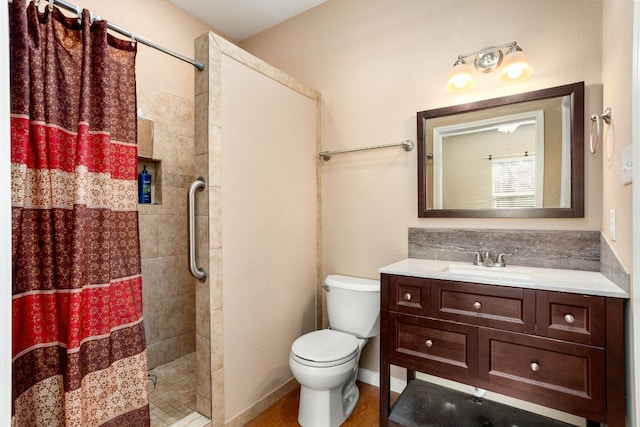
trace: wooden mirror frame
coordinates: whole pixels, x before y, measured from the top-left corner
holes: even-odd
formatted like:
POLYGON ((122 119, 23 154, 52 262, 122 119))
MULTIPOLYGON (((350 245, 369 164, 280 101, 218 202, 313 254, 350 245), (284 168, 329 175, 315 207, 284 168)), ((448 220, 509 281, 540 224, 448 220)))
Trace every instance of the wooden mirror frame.
POLYGON ((418 168, 418 217, 473 218, 584 218, 584 82, 572 84, 459 105, 417 112, 418 168), (571 139, 570 143, 571 163, 571 207, 565 208, 528 208, 506 209, 427 209, 427 187, 426 136, 424 131, 426 127, 426 120, 446 116, 453 115, 524 102, 560 97, 570 96, 571 111, 570 118, 571 139))

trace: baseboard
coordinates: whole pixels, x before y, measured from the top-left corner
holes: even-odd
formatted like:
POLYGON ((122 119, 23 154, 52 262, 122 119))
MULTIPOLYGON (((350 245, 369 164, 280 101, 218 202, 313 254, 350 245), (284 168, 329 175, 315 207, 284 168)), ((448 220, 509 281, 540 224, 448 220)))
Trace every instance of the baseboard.
POLYGON ((299 385, 295 379, 296 378, 292 378, 285 383, 256 403, 224 424, 225 427, 242 427, 265 410, 274 403, 283 397, 299 385))
MULTIPOLYGON (((379 388, 380 382, 380 377, 379 373, 367 369, 359 368, 358 371, 358 380, 367 384, 373 385, 379 388)), ((390 387, 391 391, 398 393, 402 392, 406 386, 406 381, 396 378, 392 376, 390 379, 390 387)))

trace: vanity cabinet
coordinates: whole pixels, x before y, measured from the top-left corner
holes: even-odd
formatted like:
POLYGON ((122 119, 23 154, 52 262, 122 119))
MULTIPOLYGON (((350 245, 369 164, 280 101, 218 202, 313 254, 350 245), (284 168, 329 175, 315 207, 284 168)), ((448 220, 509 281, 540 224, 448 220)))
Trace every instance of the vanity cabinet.
POLYGON ((602 422, 612 427, 625 426, 625 406, 623 314, 623 298, 596 296, 526 288, 414 277, 381 273, 381 391, 380 422, 382 426, 401 425, 390 420, 389 379, 391 364, 407 368, 407 380, 414 380, 416 371, 452 380, 581 416, 589 420, 590 425, 602 422))

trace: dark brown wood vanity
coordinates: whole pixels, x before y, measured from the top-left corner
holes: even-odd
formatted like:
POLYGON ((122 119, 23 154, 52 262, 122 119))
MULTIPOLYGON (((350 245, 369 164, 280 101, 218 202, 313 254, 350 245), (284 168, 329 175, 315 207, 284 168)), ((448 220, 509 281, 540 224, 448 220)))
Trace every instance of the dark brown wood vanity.
POLYGON ((408 425, 395 422, 390 404, 390 366, 394 365, 407 368, 407 381, 414 381, 416 371, 466 384, 580 416, 589 420, 589 424, 606 423, 610 427, 625 426, 625 380, 623 298, 525 287, 487 284, 437 278, 417 277, 381 272, 380 386, 380 426, 408 425))

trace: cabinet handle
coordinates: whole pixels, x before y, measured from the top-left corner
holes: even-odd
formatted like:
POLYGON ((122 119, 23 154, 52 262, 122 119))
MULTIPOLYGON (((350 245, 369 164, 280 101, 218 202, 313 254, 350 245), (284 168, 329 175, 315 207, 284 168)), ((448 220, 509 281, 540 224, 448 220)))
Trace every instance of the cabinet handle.
POLYGON ((575 322, 575 318, 574 316, 570 314, 566 314, 564 317, 564 319, 567 323, 572 324, 575 322))
POLYGON ((425 345, 430 348, 431 347, 433 346, 433 341, 429 339, 427 341, 426 339, 425 345))
POLYGON ((407 293, 404 295, 404 299, 407 301, 411 301, 412 297, 413 296, 409 293, 407 293))
POLYGON ((538 363, 534 362, 532 362, 530 366, 531 370, 534 372, 538 372, 540 369, 540 365, 538 363))
POLYGON ((473 307, 477 310, 479 310, 482 306, 482 304, 480 302, 476 301, 475 303, 474 301, 473 307))

